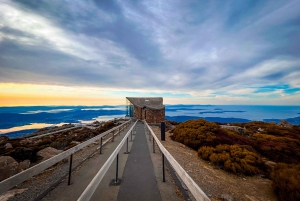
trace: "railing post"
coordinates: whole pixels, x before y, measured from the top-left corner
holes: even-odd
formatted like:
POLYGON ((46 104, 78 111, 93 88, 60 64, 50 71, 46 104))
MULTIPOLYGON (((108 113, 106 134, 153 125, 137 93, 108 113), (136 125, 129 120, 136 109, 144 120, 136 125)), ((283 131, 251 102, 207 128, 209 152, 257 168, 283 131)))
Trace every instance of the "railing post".
POLYGON ((163 182, 165 182, 165 168, 164 159, 164 155, 162 152, 162 160, 163 174, 163 182))
POLYGON ((126 145, 126 152, 123 154, 129 154, 128 149, 128 138, 130 137, 127 137, 126 142, 127 140, 126 145))
POLYGON ((165 122, 161 122, 161 141, 165 141, 165 122))
POLYGON ((112 131, 112 142, 114 142, 114 131, 112 131))
POLYGON ((153 140, 153 153, 155 153, 155 143, 154 136, 152 140, 153 140))
POLYGON ((100 154, 102 154, 102 150, 103 138, 101 136, 100 143, 100 154))
POLYGON ((131 140, 129 141, 132 141, 132 133, 133 131, 131 129, 131 140))
POLYGON ((117 154, 116 161, 116 176, 115 183, 116 185, 119 181, 118 180, 118 168, 119 158, 119 154, 117 154))
POLYGON ((70 157, 69 172, 68 183, 69 186, 71 182, 71 178, 72 166, 72 162, 73 154, 71 154, 70 157))

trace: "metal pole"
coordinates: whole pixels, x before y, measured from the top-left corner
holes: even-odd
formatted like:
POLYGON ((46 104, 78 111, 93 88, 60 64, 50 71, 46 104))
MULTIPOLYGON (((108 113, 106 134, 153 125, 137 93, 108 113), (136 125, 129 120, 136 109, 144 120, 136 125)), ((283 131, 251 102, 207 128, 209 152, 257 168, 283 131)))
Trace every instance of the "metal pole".
POLYGON ((101 136, 100 143, 100 154, 102 154, 102 148, 103 140, 101 136))
POLYGON ((164 159, 164 155, 162 152, 162 159, 163 173, 163 182, 165 182, 165 170, 164 159))
POLYGON ((118 182, 118 166, 119 158, 119 154, 117 154, 116 161, 116 175, 115 184, 119 183, 118 182))
POLYGON ((165 122, 161 122, 161 141, 165 141, 165 122))
POLYGON ((127 140, 126 145, 126 153, 128 153, 128 136, 127 138, 126 142, 127 140))
POLYGON ((69 172, 68 183, 69 186, 71 182, 71 178, 72 166, 72 162, 73 154, 71 154, 70 157, 69 172))
POLYGON ((153 153, 155 153, 155 147, 154 136, 153 139, 153 153))
POLYGON ((132 141, 132 133, 133 131, 131 129, 131 140, 129 141, 132 141))

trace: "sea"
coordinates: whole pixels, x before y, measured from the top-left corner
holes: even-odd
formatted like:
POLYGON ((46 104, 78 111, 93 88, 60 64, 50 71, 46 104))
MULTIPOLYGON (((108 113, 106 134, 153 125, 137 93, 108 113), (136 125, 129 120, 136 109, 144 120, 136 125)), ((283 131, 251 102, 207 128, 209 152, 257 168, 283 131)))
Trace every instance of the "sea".
MULTIPOLYGON (((126 106, 124 105, 113 106, 107 105, 100 106, 32 106, 10 107, 0 107, 0 137, 2 134, 11 138, 16 138, 28 135, 41 128, 48 127, 60 126, 64 124, 83 124, 90 123, 94 121, 106 121, 116 118, 125 117, 126 111, 126 106)), ((263 105, 183 105, 166 105, 166 119, 179 122, 183 122, 189 120, 202 118, 212 122, 226 123, 243 122, 255 121, 274 122, 278 123, 282 120, 285 120, 294 125, 300 125, 300 106, 285 106, 263 105)))

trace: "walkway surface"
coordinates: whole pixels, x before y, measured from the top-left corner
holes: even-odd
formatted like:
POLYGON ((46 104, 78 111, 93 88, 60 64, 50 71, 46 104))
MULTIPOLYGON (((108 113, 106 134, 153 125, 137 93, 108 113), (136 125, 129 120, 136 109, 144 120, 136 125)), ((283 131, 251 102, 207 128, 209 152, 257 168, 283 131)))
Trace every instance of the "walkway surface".
MULTIPOLYGON (((128 150, 131 152, 128 154, 124 154, 126 151, 126 142, 120 151, 119 156, 119 179, 121 179, 120 185, 110 185, 115 178, 116 174, 116 159, 112 164, 103 178, 93 195, 90 201, 116 201, 153 201, 170 200, 179 201, 170 175, 166 173, 166 182, 162 182, 162 171, 161 154, 158 150, 154 153, 152 153, 152 139, 150 142, 148 136, 145 132, 144 123, 139 121, 136 125, 137 130, 133 132, 133 141, 129 140, 128 150)), ((72 180, 71 185, 67 186, 67 179, 62 182, 45 196, 41 201, 62 201, 77 200, 82 193, 124 137, 133 124, 133 123, 120 133, 122 134, 116 136, 114 142, 107 143, 103 148, 102 154, 98 153, 88 160, 78 169, 72 173, 72 180)))
MULTIPOLYGON (((78 169, 72 173, 71 185, 67 185, 67 179, 62 182, 54 189, 45 196, 41 201, 64 201, 77 200, 99 170, 107 160, 111 154, 115 149, 124 137, 127 132, 133 124, 132 122, 127 128, 114 138, 114 142, 110 142, 105 145, 102 150, 102 154, 97 153, 93 157, 88 160, 78 169)), ((120 186, 109 186, 110 182, 115 178, 116 170, 116 161, 114 161, 112 165, 111 165, 91 199, 91 201, 101 200, 102 201, 112 201, 116 200, 119 189, 120 186)), ((126 142, 120 151, 119 158, 119 178, 121 178, 123 173, 124 168, 129 154, 123 154, 126 150, 126 142)), ((129 141, 129 151, 133 143, 134 142, 129 141)))
POLYGON ((160 192, 157 186, 157 182, 155 177, 154 170, 149 150, 144 127, 144 123, 140 122, 137 125, 137 130, 135 138, 128 158, 126 163, 122 181, 119 192, 117 200, 122 201, 158 201, 162 200, 161 197, 160 192))

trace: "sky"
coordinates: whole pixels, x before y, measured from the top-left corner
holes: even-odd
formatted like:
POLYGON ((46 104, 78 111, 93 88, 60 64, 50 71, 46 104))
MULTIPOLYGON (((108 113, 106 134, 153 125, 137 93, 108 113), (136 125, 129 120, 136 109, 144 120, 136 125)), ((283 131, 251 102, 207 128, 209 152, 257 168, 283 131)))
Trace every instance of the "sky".
POLYGON ((136 96, 162 96, 165 104, 189 104, 300 105, 300 0, 263 0, 222 1, 142 0, 133 1, 125 0, 87 0, 83 1, 73 0, 0 0, 0 106, 25 105, 112 105, 125 104, 125 97, 136 96))

